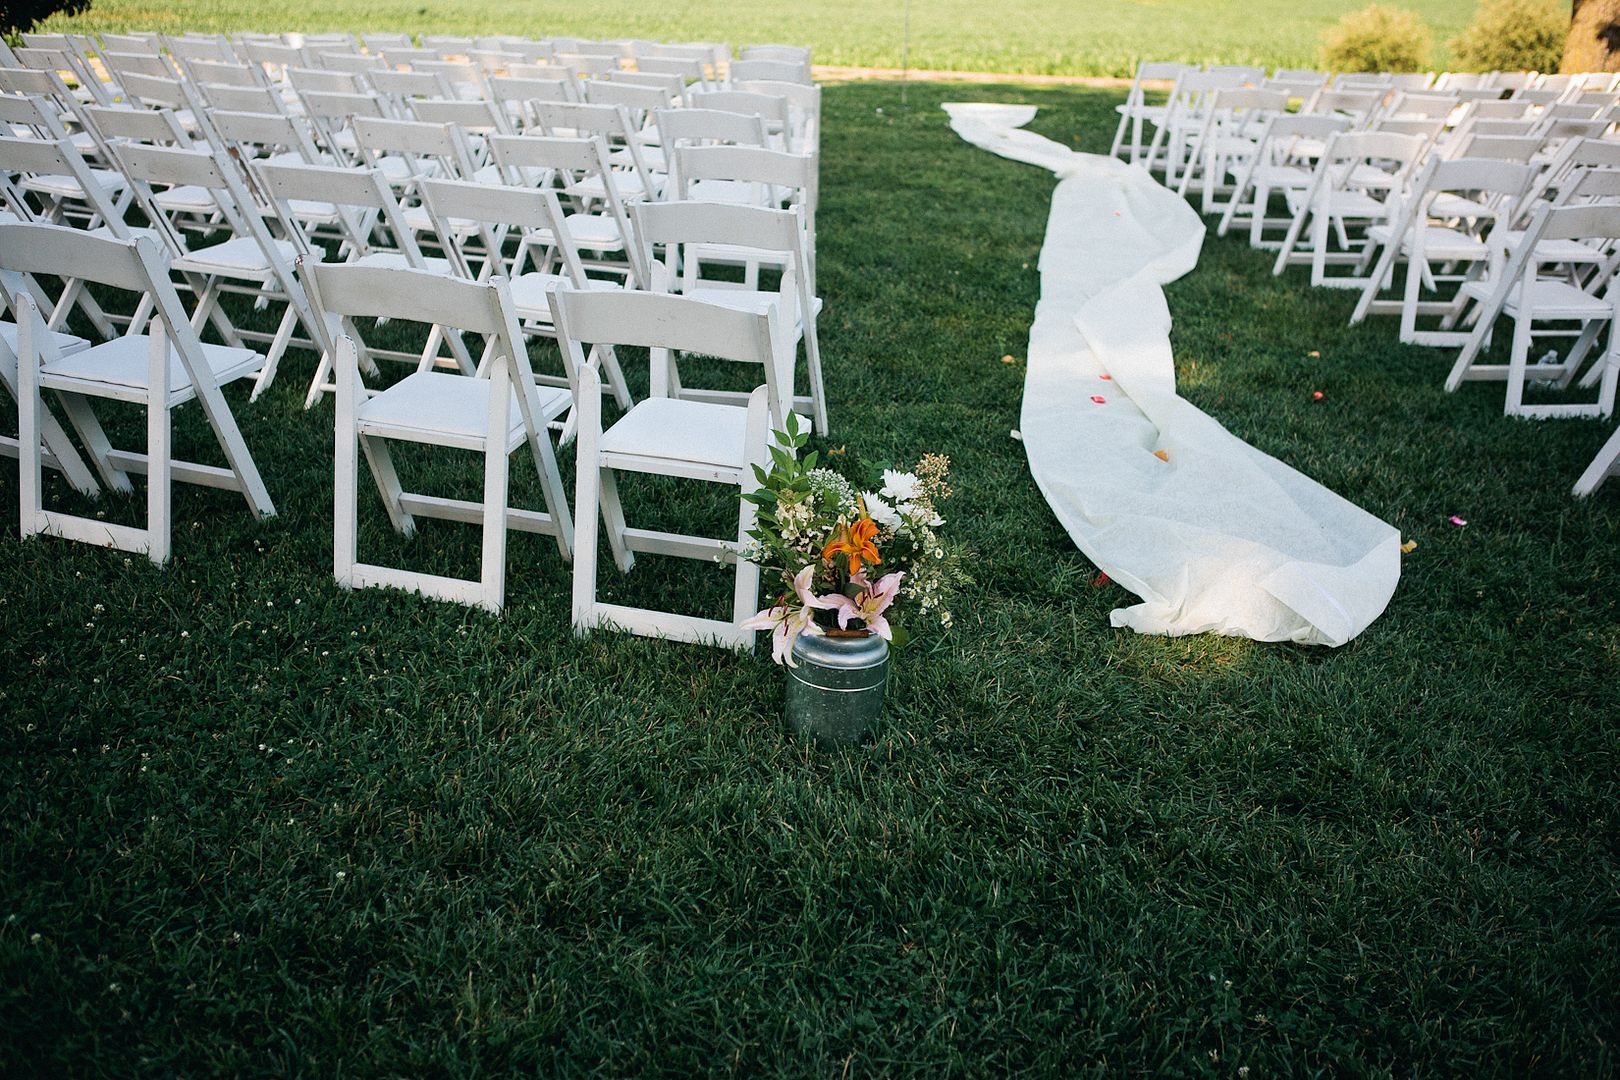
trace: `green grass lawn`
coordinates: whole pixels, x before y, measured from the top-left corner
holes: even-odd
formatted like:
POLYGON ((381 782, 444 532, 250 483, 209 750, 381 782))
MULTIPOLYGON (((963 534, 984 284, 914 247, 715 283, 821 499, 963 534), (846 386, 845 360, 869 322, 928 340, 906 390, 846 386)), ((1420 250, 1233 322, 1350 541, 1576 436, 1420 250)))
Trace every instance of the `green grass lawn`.
MULTIPOLYGON (((656 3, 651 0, 572 0, 528 5, 518 10, 499 0, 341 0, 289 15, 284 8, 241 0, 95 0, 91 12, 79 18, 53 20, 50 27, 162 31, 401 30, 418 33, 522 33, 733 42, 789 42, 813 45, 818 63, 899 68, 904 24, 903 0, 857 5, 843 0, 810 0, 797 4, 656 3)), ((1297 66, 1315 65, 1323 32, 1347 12, 1366 6, 1364 0, 1255 0, 1241 5, 1230 0, 1005 0, 993 4, 964 0, 915 0, 911 5, 911 65, 925 69, 1088 75, 1129 75, 1142 58, 1297 66)), ((1400 0, 1397 6, 1417 11, 1433 30, 1437 65, 1449 59, 1448 44, 1472 19, 1474 0, 1400 0)))
MULTIPOLYGON (((21 543, 8 510, 0 547, 0 1075, 110 1075, 915 1074, 1612 1074, 1620 1028, 1620 731, 1620 483, 1581 503, 1567 492, 1612 425, 1504 420, 1500 384, 1441 391, 1448 353, 1397 345, 1391 319, 1349 328, 1350 293, 1309 289, 1304 269, 1273 279, 1266 256, 1211 238, 1197 271, 1168 289, 1182 390, 1238 435, 1325 483, 1418 540, 1387 614, 1337 652, 1206 636, 1166 640, 1108 628, 1107 611, 1132 599, 1096 574, 1051 518, 1014 440, 1025 346, 1052 178, 958 141, 936 106, 963 89, 914 85, 905 111, 890 84, 828 90, 820 264, 834 437, 816 445, 881 460, 937 448, 954 460, 952 531, 980 554, 952 631, 901 652, 886 726, 867 748, 827 752, 796 743, 781 721, 782 676, 766 659, 606 634, 570 636, 567 573, 545 537, 513 536, 508 611, 498 618, 396 592, 337 590, 331 568, 331 408, 300 409, 311 358, 295 353, 264 400, 228 393, 281 512, 261 526, 228 494, 180 487, 171 566, 50 539, 21 543)), ((974 97, 1039 102, 1041 133, 1091 149, 1106 148, 1116 96, 1094 91, 975 88, 974 97)), ((429 522, 415 541, 397 540, 371 496, 363 502, 363 553, 466 573, 479 549, 474 528, 429 522)), ((699 588, 718 610, 730 595, 721 571, 646 557, 609 595, 654 604, 699 588)), ((626 498, 652 527, 720 526, 731 511, 720 492, 639 484, 626 498)), ((481 468, 470 454, 440 465, 409 458, 407 482, 476 488, 481 468)), ((184 408, 176 440, 180 452, 207 453, 195 405, 184 408)), ((15 473, 0 467, 0 507, 16 506, 15 473)), ((139 499, 109 499, 110 517, 136 518, 139 499)))

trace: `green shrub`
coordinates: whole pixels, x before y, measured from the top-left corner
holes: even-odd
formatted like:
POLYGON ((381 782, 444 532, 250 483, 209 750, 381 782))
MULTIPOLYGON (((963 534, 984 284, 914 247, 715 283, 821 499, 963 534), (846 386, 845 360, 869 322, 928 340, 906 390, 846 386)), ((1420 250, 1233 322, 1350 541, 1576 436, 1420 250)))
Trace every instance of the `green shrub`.
POLYGON ((1411 12, 1378 4, 1347 15, 1326 34, 1322 54, 1323 63, 1327 70, 1341 72, 1417 71, 1427 67, 1430 48, 1430 32, 1418 16, 1411 12))
POLYGON ((1556 72, 1559 67, 1569 26, 1568 6, 1555 0, 1482 0, 1471 26, 1452 43, 1459 69, 1483 70, 1556 72))

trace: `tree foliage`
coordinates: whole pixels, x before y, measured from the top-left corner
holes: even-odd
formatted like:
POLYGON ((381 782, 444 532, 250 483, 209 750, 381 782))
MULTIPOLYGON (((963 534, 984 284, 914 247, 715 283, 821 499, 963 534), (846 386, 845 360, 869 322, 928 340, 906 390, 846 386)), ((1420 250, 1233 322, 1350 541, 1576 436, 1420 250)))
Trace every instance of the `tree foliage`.
POLYGON ((49 17, 57 14, 80 15, 90 8, 90 0, 0 0, 0 35, 11 38, 32 28, 49 17))

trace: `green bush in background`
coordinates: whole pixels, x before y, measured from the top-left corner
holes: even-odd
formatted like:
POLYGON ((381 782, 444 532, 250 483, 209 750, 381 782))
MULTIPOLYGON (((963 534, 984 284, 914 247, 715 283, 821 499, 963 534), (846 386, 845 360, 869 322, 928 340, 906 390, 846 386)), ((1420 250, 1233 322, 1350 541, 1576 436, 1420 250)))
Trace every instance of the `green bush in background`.
POLYGON ((1325 36, 1321 62, 1327 70, 1341 72, 1417 71, 1427 68, 1431 46, 1431 34, 1425 23, 1413 12, 1380 5, 1373 5, 1343 17, 1325 36))
POLYGON ((1459 69, 1555 72, 1559 67, 1569 26, 1568 6, 1555 0, 1482 0, 1472 25, 1452 43, 1459 69))

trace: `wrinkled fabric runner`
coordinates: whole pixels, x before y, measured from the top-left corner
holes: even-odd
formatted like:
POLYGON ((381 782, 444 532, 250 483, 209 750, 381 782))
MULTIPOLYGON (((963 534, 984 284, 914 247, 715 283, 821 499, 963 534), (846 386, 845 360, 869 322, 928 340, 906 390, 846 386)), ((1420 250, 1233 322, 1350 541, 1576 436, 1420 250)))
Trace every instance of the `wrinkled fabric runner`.
POLYGON ((1400 540, 1397 530, 1226 431, 1219 423, 1178 396, 1169 339, 1170 317, 1161 286, 1194 269, 1205 231, 1197 212, 1138 166, 1075 151, 1020 128, 1036 115, 1035 106, 945 104, 953 129, 968 142, 1004 157, 1045 167, 1059 176, 1040 259, 1041 293, 1030 335, 1021 429, 1032 473, 1056 515, 1084 554, 1143 602, 1111 612, 1111 623, 1145 633, 1179 635, 1206 632, 1334 646, 1351 641, 1385 609, 1400 575, 1400 540))

